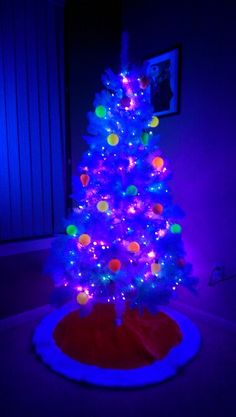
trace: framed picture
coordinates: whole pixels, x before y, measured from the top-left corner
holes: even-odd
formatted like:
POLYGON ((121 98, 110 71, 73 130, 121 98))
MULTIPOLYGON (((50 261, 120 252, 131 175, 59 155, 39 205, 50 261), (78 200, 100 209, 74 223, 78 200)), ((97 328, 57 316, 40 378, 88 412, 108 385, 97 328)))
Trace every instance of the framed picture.
POLYGON ((174 114, 178 114, 180 109, 180 48, 178 47, 157 55, 144 61, 144 71, 149 80, 148 91, 150 95, 150 100, 153 106, 155 115, 162 116, 174 114))

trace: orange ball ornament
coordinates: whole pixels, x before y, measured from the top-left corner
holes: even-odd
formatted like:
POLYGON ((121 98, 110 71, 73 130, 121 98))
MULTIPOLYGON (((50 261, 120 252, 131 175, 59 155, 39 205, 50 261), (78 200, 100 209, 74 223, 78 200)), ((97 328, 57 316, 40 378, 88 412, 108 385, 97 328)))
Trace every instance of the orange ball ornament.
POLYGON ((88 184, 90 180, 90 179, 89 175, 85 174, 81 174, 83 175, 80 175, 80 179, 83 186, 84 187, 86 187, 88 184))
POLYGON ((163 158, 159 157, 155 157, 152 161, 152 163, 153 167, 157 169, 158 171, 161 170, 164 164, 164 162, 163 158))
POLYGON ((120 270, 121 266, 121 262, 117 259, 113 258, 115 259, 110 260, 109 265, 108 263, 109 268, 112 272, 116 272, 120 270))
POLYGON ((151 271, 154 275, 159 273, 161 269, 161 265, 158 263, 155 263, 151 264, 151 271))
POLYGON ((158 203, 154 205, 152 210, 153 210, 154 213, 159 215, 162 214, 163 210, 163 205, 159 203, 158 203))
POLYGON ((78 304, 83 305, 84 305, 88 302, 89 298, 88 294, 85 292, 81 292, 77 295, 76 299, 78 304))
POLYGON ((91 241, 91 237, 87 234, 81 234, 79 237, 79 243, 83 246, 87 246, 89 245, 91 241))
POLYGON ((128 250, 133 253, 135 253, 139 252, 140 248, 140 245, 136 242, 135 241, 131 242, 128 246, 128 250))

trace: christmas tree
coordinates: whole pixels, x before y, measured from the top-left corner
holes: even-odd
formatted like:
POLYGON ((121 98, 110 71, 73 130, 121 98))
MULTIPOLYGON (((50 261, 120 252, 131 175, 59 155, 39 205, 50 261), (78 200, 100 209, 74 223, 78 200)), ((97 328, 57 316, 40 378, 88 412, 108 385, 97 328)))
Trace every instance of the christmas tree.
POLYGON ((121 317, 126 305, 155 312, 161 304, 166 304, 181 284, 193 290, 194 281, 191 275, 191 266, 185 262, 180 223, 181 211, 173 203, 168 184, 170 173, 168 164, 159 147, 159 136, 158 132, 159 120, 153 113, 148 90, 149 79, 137 70, 133 69, 116 75, 109 69, 103 78, 105 89, 95 96, 94 110, 88 114, 89 119, 88 134, 85 138, 89 145, 89 149, 84 155, 74 178, 73 193, 73 212, 65 222, 66 233, 54 242, 53 257, 54 264, 53 273, 56 286, 60 288, 56 294, 63 292, 88 309, 98 302, 115 303, 117 317, 121 317))

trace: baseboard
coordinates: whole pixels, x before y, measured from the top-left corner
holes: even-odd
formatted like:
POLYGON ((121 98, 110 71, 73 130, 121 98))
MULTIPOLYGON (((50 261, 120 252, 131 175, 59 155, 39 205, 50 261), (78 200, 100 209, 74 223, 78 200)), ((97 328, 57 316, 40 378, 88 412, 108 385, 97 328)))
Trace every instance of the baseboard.
POLYGON ((51 247, 52 241, 56 238, 54 237, 51 237, 47 238, 41 238, 39 239, 22 241, 5 243, 0 245, 0 257, 14 255, 16 254, 29 252, 43 250, 48 249, 51 247))
POLYGON ((53 307, 48 304, 43 306, 35 308, 36 309, 29 310, 19 314, 5 318, 0 320, 0 332, 11 329, 12 328, 17 327, 28 322, 34 321, 53 311, 53 307))
POLYGON ((195 307, 193 307, 189 305, 179 301, 173 301, 172 303, 173 307, 176 307, 176 309, 180 309, 191 313, 191 312, 203 318, 208 320, 213 321, 219 325, 224 327, 231 331, 236 332, 236 322, 226 319, 222 318, 222 317, 217 315, 195 307))

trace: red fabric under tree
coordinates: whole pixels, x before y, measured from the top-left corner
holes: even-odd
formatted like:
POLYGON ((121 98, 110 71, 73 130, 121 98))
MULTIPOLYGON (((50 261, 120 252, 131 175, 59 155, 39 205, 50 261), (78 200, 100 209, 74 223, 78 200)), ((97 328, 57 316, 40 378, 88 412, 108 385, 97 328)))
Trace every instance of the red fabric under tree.
POLYGON ((115 369, 130 369, 148 365, 157 360, 159 360, 166 356, 170 349, 179 344, 183 338, 178 324, 166 314, 162 312, 152 315, 146 309, 142 314, 136 309, 132 310, 127 308, 124 314, 122 324, 117 326, 114 306, 111 304, 97 304, 94 308, 93 312, 86 317, 80 317, 79 311, 73 311, 66 316, 57 324, 53 335, 56 344, 65 354, 82 363, 93 365, 104 368, 115 369))

